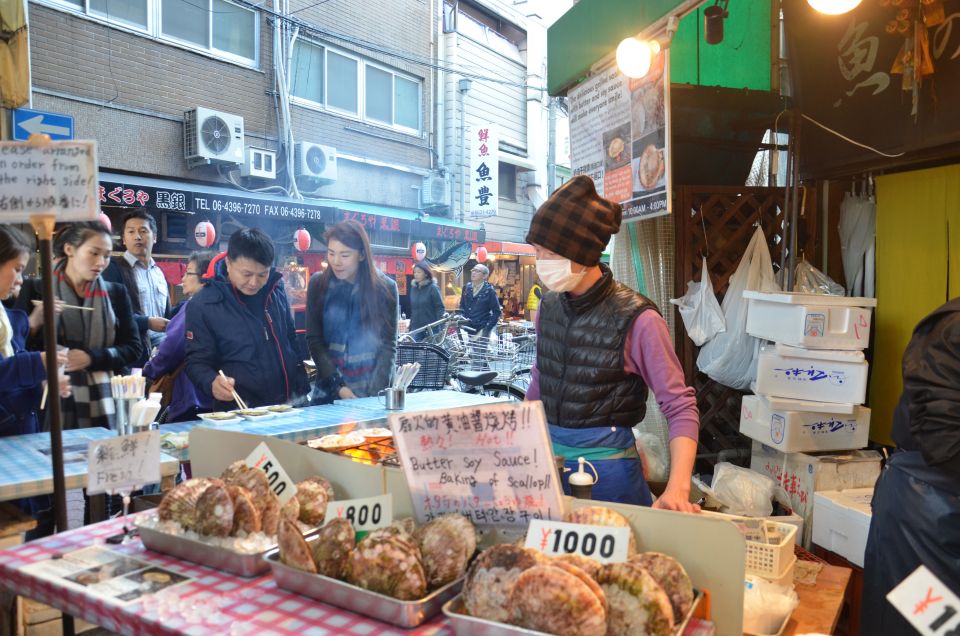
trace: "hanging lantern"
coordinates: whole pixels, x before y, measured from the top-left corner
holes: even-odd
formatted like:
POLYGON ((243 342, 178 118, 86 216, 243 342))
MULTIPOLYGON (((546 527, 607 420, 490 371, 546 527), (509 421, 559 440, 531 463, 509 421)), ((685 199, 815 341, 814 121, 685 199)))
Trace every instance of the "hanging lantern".
POLYGON ((200 247, 209 248, 213 246, 216 240, 216 232, 212 223, 208 221, 202 221, 196 225, 194 233, 195 241, 200 247))
POLYGON ((311 243, 311 237, 308 231, 303 228, 299 228, 294 234, 294 244, 297 250, 303 252, 309 250, 311 243))
POLYGON ((110 231, 112 232, 112 223, 109 216, 105 213, 101 213, 98 220, 110 231))
POLYGON ((417 242, 412 246, 411 253, 414 261, 424 261, 426 254, 426 245, 422 242, 417 242))
POLYGON ((485 247, 481 246, 481 247, 477 249, 476 256, 477 262, 482 263, 486 262, 488 258, 488 252, 485 247))

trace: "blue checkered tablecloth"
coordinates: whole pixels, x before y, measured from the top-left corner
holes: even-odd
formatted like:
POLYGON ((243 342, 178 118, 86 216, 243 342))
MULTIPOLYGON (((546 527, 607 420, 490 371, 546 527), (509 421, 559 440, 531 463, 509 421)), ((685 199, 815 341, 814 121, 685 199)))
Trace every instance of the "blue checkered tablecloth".
MULTIPOLYGON (((406 393, 402 412, 409 412, 455 408, 488 404, 509 401, 508 397, 493 397, 450 390, 438 390, 406 393)), ((388 413, 397 411, 385 411, 382 399, 375 396, 350 400, 336 400, 334 405, 349 406, 366 409, 383 413, 385 418, 388 413)))
MULTIPOLYGON (((0 438, 0 501, 53 493, 53 473, 49 432, 0 438)), ((67 489, 86 487, 87 467, 87 446, 90 441, 110 438, 116 436, 115 432, 105 428, 83 428, 63 431, 65 485, 67 489)), ((161 476, 175 475, 179 470, 179 463, 176 458, 161 453, 161 476)))

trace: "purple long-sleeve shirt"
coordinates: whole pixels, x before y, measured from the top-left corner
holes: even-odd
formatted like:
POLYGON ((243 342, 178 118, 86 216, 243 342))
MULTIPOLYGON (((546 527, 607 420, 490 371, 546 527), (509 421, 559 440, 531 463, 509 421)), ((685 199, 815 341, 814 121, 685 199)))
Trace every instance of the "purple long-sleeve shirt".
MULTIPOLYGON (((169 320, 165 338, 158 347, 157 354, 147 362, 143 370, 144 375, 153 379, 174 371, 185 361, 186 351, 185 326, 186 318, 186 304, 169 320)), ((211 410, 211 405, 205 396, 197 391, 185 372, 180 372, 176 378, 169 406, 169 415, 166 421, 174 421, 195 406, 202 413, 211 410)))
MULTIPOLYGON (((626 338, 624 348, 626 372, 641 376, 653 392, 661 411, 667 419, 669 427, 669 439, 687 437, 697 441, 699 433, 699 415, 694 390, 685 383, 682 368, 674 350, 665 320, 656 311, 645 311, 636 318, 626 338)), ((531 382, 526 394, 528 400, 540 400, 539 372, 535 362, 531 370, 531 382)))

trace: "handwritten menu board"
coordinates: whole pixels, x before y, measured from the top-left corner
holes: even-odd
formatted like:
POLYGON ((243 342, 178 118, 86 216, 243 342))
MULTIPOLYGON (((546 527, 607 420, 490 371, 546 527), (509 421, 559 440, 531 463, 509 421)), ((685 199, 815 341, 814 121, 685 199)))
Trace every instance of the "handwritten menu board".
POLYGON ((59 221, 95 220, 99 213, 97 189, 97 151, 95 141, 60 141, 36 146, 25 142, 0 142, 0 221, 7 223, 28 222, 32 214, 55 214, 59 221))
POLYGON ((439 515, 454 512, 466 515, 477 525, 506 526, 524 526, 533 519, 559 519, 563 513, 562 494, 541 402, 493 404, 447 410, 392 414, 389 418, 396 446, 409 486, 417 521, 423 523, 439 515))

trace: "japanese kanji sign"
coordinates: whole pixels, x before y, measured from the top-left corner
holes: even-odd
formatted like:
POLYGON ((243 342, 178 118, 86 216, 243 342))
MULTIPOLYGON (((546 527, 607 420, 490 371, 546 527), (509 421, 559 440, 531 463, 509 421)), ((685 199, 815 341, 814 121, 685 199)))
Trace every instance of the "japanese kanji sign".
POLYGON ((497 215, 499 192, 499 172, 498 129, 492 125, 482 125, 474 127, 470 144, 470 167, 468 175, 468 199, 466 206, 470 218, 479 219, 497 215))
POLYGON ((111 491, 117 493, 123 490, 129 491, 160 481, 160 439, 158 430, 100 440, 90 441, 88 448, 88 478, 87 493, 93 494, 111 491))
POLYGON ((99 214, 97 198, 97 160, 96 141, 60 141, 42 145, 35 145, 25 142, 0 142, 0 221, 7 223, 29 222, 32 215, 53 214, 61 221, 95 220, 99 214))
POLYGON ((392 414, 389 419, 398 453, 406 476, 418 521, 424 522, 444 513, 457 512, 467 516, 478 525, 526 527, 531 519, 559 519, 562 514, 562 495, 541 402, 533 401, 521 403, 501 403, 448 410, 392 414))

